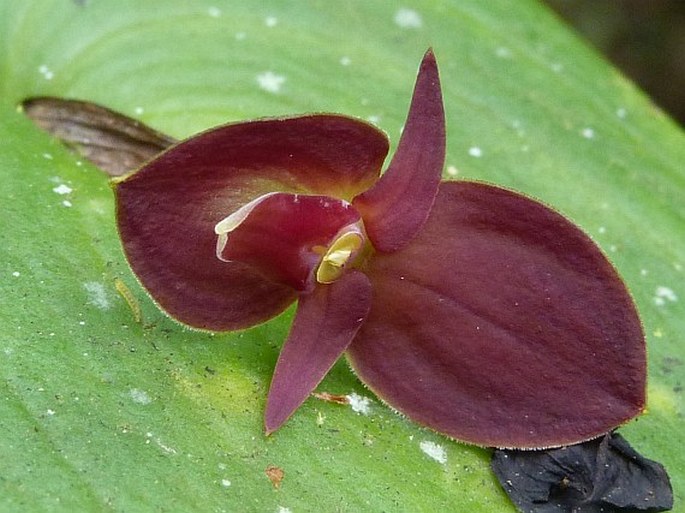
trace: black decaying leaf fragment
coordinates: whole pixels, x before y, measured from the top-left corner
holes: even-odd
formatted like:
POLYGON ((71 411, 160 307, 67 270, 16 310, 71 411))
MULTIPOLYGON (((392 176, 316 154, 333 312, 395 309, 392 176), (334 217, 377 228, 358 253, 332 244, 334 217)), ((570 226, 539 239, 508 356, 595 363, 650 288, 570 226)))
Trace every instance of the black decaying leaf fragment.
POLYGON ((90 102, 49 97, 34 97, 22 102, 21 107, 25 114, 39 127, 56 137, 111 176, 119 176, 136 169, 176 142, 176 140, 150 128, 137 120, 90 102))
POLYGON ((500 483, 519 510, 526 513, 558 513, 562 512, 583 513, 655 512, 670 510, 673 504, 672 490, 668 476, 663 466, 640 455, 618 434, 612 433, 591 441, 563 448, 541 451, 496 450, 493 455, 491 466, 500 483))

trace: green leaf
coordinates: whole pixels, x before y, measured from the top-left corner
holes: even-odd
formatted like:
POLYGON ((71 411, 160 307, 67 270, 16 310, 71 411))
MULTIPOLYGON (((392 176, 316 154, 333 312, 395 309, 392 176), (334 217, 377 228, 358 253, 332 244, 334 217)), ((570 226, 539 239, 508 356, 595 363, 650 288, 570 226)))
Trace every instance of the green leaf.
POLYGON ((389 2, 248 2, 24 1, 0 0, 0 152, 3 243, 0 247, 0 375, 0 509, 11 511, 280 511, 515 511, 488 470, 489 451, 445 440, 394 414, 365 391, 344 364, 337 365, 318 390, 370 398, 370 413, 361 415, 351 408, 310 398, 283 429, 268 439, 262 433, 262 412, 270 376, 293 312, 245 333, 214 335, 188 331, 162 315, 137 284, 124 261, 114 226, 112 196, 106 177, 33 126, 15 107, 26 96, 51 95, 94 101, 139 119, 178 138, 226 121, 313 111, 332 111, 373 119, 397 142, 420 57, 432 45, 441 66, 448 127, 447 178, 475 178, 514 188, 556 207, 591 233, 623 274, 641 310, 649 347, 649 410, 621 431, 636 449, 669 469, 679 505, 685 485, 685 451, 681 443, 685 365, 681 339, 685 330, 685 169, 685 138, 681 130, 534 0, 506 1, 412 2, 412 9, 400 9, 389 2), (115 286, 120 279, 142 310, 143 323, 115 286), (265 476, 269 464, 286 472, 279 490, 265 476), (445 464, 429 457, 427 441, 445 450, 445 464))

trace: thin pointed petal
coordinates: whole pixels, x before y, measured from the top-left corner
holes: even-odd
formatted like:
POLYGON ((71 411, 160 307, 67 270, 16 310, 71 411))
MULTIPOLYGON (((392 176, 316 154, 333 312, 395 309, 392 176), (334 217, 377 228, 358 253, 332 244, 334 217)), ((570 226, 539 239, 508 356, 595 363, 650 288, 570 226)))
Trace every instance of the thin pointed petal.
POLYGON ((644 337, 635 307, 616 271, 590 239, 566 219, 541 204, 510 191, 472 182, 443 183, 431 216, 421 233, 403 250, 388 254, 376 254, 366 270, 375 291, 371 312, 347 353, 360 378, 385 401, 417 422, 455 438, 483 446, 535 448, 574 444, 603 434, 639 414, 644 406, 646 369, 644 337))
POLYGON ((115 182, 118 227, 128 261, 143 285, 162 308, 179 321, 195 327, 214 330, 232 330, 245 328, 267 320, 279 313, 295 299, 295 292, 289 287, 269 282, 243 264, 222 262, 216 256, 215 224, 259 196, 274 191, 325 195, 350 199, 373 184, 387 152, 387 139, 380 131, 368 124, 347 117, 331 115, 311 115, 294 118, 262 120, 219 127, 178 144, 136 172, 115 182))
POLYGON ((418 232, 426 221, 438 190, 445 158, 445 118, 437 64, 433 53, 429 50, 421 63, 407 120, 396 152, 388 168, 372 188, 355 198, 353 204, 362 213, 369 238, 377 250, 384 252, 395 251, 408 243, 418 232))
POLYGON ((371 300, 371 287, 368 279, 363 273, 353 270, 347 272, 337 281, 328 285, 319 285, 311 294, 301 296, 293 325, 279 357, 269 392, 265 416, 265 424, 267 435, 278 429, 304 401, 321 381, 351 342, 368 313, 371 300))

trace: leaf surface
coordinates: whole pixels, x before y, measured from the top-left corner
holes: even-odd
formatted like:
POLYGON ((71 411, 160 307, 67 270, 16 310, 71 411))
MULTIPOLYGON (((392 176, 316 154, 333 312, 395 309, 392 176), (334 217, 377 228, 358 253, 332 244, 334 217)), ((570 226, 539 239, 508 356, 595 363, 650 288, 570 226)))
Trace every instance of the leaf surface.
POLYGON ((395 415, 363 388, 344 364, 336 365, 317 390, 350 396, 356 408, 310 399, 278 434, 264 438, 262 422, 267 387, 293 312, 247 332, 218 335, 188 331, 165 317, 149 300, 128 269, 115 231, 113 198, 106 177, 34 127, 15 107, 26 97, 49 95, 93 101, 133 117, 178 139, 226 122, 309 112, 337 112, 373 120, 397 145, 420 57, 430 45, 439 59, 448 130, 446 178, 479 178, 541 199, 585 228, 616 265, 636 300, 648 339, 649 369, 648 412, 620 431, 642 455, 663 463, 671 475, 676 505, 682 504, 685 481, 685 450, 674 442, 681 438, 685 368, 682 339, 685 328, 685 206, 685 138, 681 130, 534 0, 517 2, 515 17, 508 1, 411 2, 411 10, 385 2, 186 2, 86 2, 1 0, 0 9, 0 197, 2 201, 0 379, 0 509, 30 511, 278 511, 280 507, 301 511, 515 511, 490 472, 488 451, 451 442, 395 415), (114 286, 118 277, 141 307, 143 325, 114 286), (285 471, 277 491, 264 472, 271 464, 285 471))

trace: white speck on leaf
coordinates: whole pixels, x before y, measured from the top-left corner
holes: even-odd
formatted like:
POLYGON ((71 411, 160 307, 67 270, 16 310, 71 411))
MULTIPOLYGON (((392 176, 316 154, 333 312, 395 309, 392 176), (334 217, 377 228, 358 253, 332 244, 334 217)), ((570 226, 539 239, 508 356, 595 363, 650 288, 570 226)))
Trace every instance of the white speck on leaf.
POLYGON ((49 153, 43 153, 43 157, 48 160, 53 160, 53 156, 49 153))
POLYGON ((594 129, 588 127, 581 129, 581 134, 584 138, 588 139, 592 139, 595 137, 595 133, 594 129))
POLYGON ((83 284, 83 286, 87 293, 89 303, 103 310, 109 309, 111 306, 105 287, 102 283, 96 282, 87 282, 83 284))
POLYGON ((421 27, 423 23, 420 14, 416 11, 412 9, 404 8, 400 8, 396 13, 394 18, 395 24, 402 28, 416 29, 421 27))
POLYGON ((522 125, 521 121, 519 120, 513 120, 512 123, 512 127, 516 132, 519 137, 521 137, 525 136, 526 132, 522 125))
POLYGON ((607 233, 606 232, 606 228, 604 226, 600 226, 598 229, 598 233, 601 234, 607 233))
POLYGON ((65 184, 61 184, 58 186, 53 188, 52 191, 60 195, 70 194, 73 190, 72 188, 65 184))
POLYGON ((381 119, 380 116, 376 115, 372 115, 368 117, 367 116, 367 121, 375 125, 377 125, 379 124, 381 119))
POLYGON ((65 207, 72 207, 72 203, 68 200, 64 200, 63 202, 62 200, 62 205, 65 207))
POLYGON ((262 73, 257 76, 257 80, 260 88, 268 92, 272 93, 276 93, 280 92, 282 86, 286 79, 284 76, 275 73, 271 71, 267 71, 262 73))
POLYGON ((277 512, 278 513, 292 513, 292 510, 289 508, 281 506, 279 506, 277 512))
POLYGON ((274 16, 269 16, 265 18, 264 22, 266 26, 270 28, 275 27, 278 23, 278 19, 274 16))
POLYGON ((145 391, 140 389, 134 388, 129 391, 130 396, 135 403, 143 405, 149 405, 152 401, 149 395, 145 391))
POLYGON ((449 176, 457 176, 459 172, 458 170, 455 166, 451 165, 449 166, 448 166, 446 171, 449 176))
POLYGON ((447 462, 447 455, 445 450, 442 446, 431 441, 424 441, 426 440, 420 442, 420 449, 428 456, 439 463, 444 464, 447 462))
POLYGON ((495 51, 495 55, 500 58, 511 58, 512 54, 511 50, 509 48, 505 47, 498 47, 495 51))
POLYGON ((50 409, 49 408, 46 412, 47 415, 50 416, 54 416, 56 412, 54 410, 50 409))
POLYGON ((139 107, 135 107, 134 112, 137 115, 141 115, 145 112, 144 111, 143 107, 137 106, 139 107))
POLYGON ((367 397, 361 396, 355 393, 352 393, 346 396, 353 411, 367 416, 370 412, 370 408, 371 400, 367 397))
POLYGON ((53 72, 49 69, 47 65, 43 64, 39 66, 38 70, 41 75, 47 80, 52 80, 54 77, 54 72, 53 72))
POLYGON ((220 17, 222 13, 220 9, 216 7, 213 6, 208 8, 208 13, 210 17, 216 18, 220 17))
POLYGON ((150 444, 150 440, 154 440, 157 446, 162 449, 165 453, 170 454, 177 454, 177 450, 172 447, 168 446, 163 443, 159 437, 154 437, 154 434, 151 432, 147 432, 145 436, 149 439, 146 440, 146 444, 150 444))
POLYGON ((655 294, 653 298, 653 302, 658 306, 662 306, 666 304, 666 302, 677 302, 678 298, 675 292, 671 288, 664 286, 658 286, 655 291, 655 294))
POLYGON ((478 158, 482 156, 483 153, 481 148, 476 146, 472 146, 474 147, 469 148, 468 153, 470 156, 478 158))
POLYGON ((351 60, 349 57, 345 56, 342 56, 340 60, 340 64, 344 66, 348 66, 351 64, 351 60))
POLYGON ((16 271, 15 270, 12 274, 13 277, 19 277, 21 275, 20 272, 16 271))
POLYGON ((222 479, 221 481, 221 485, 226 488, 230 487, 231 485, 231 481, 227 479, 222 479))
POLYGON ((624 119, 625 118, 627 114, 627 110, 626 109, 621 107, 616 110, 616 114, 620 119, 624 119))

